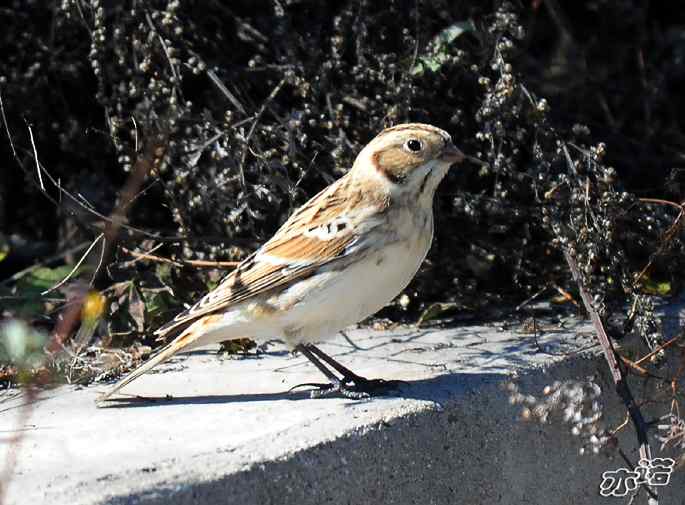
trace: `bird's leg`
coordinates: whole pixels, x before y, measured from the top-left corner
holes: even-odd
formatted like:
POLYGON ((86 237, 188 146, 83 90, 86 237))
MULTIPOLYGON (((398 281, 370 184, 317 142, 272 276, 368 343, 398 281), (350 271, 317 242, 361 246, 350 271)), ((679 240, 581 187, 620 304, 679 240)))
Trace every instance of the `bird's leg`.
POLYGON ((332 368, 340 373, 344 377, 342 378, 352 382, 362 381, 367 380, 359 376, 338 362, 315 346, 311 344, 308 345, 308 350, 332 367, 332 368))
POLYGON ((348 394, 341 380, 331 371, 310 351, 306 345, 300 344, 294 348, 300 352, 324 374, 331 383, 307 383, 299 384, 291 388, 290 392, 301 387, 309 386, 317 388, 311 393, 312 397, 319 397, 339 391, 343 395, 349 397, 360 398, 364 395, 355 394, 348 394))
POLYGON ((338 391, 344 396, 352 398, 364 398, 376 394, 382 394, 392 389, 397 389, 399 385, 405 384, 401 381, 388 381, 381 379, 367 379, 356 374, 336 361, 312 344, 300 344, 296 348, 315 365, 331 382, 331 384, 307 384, 319 387, 318 396, 338 391), (334 375, 321 361, 323 361, 342 375, 341 379, 334 375))
POLYGON ((306 345, 300 344, 294 348, 302 353, 307 359, 311 362, 333 383, 339 382, 339 378, 332 372, 308 349, 306 345))

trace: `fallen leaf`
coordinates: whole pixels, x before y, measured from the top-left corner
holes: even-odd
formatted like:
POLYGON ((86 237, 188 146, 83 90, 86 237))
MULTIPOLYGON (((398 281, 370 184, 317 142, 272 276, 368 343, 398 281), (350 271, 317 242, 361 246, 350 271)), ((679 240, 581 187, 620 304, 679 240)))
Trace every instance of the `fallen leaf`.
POLYGON ((437 319, 445 314, 458 308, 458 304, 451 302, 445 303, 434 303, 429 306, 424 310, 419 319, 417 323, 419 327, 425 323, 429 321, 437 319))

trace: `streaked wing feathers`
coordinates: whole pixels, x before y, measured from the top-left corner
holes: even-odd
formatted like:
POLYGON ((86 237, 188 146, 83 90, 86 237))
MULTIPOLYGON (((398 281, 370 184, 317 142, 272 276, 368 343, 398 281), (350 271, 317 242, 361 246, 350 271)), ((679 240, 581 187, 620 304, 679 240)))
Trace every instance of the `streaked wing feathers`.
POLYGON ((345 176, 318 194, 298 210, 284 223, 271 240, 247 258, 233 271, 225 277, 219 285, 187 310, 168 323, 159 328, 155 333, 161 339, 174 330, 187 325, 198 318, 276 288, 282 287, 311 274, 319 267, 344 256, 365 230, 354 223, 353 219, 360 210, 368 214, 380 214, 387 209, 388 201, 384 198, 370 198, 359 189, 352 188, 351 177, 345 176))

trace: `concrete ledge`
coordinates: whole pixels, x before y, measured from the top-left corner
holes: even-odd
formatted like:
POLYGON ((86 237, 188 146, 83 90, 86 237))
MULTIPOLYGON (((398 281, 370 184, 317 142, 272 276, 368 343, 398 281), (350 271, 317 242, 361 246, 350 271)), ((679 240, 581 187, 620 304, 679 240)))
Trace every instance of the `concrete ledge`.
MULTIPOLYGON (((0 408, 0 428, 6 437, 18 429, 26 430, 8 492, 6 504, 44 503, 289 504, 349 503, 353 504, 506 503, 605 504, 622 502, 617 498, 601 498, 598 493, 602 472, 625 466, 622 460, 578 455, 578 440, 569 434, 568 426, 522 423, 499 384, 514 370, 522 374, 522 386, 536 393, 556 379, 603 374, 604 365, 594 358, 568 357, 586 345, 589 336, 579 324, 550 332, 536 338, 499 326, 468 326, 443 330, 400 329, 383 333, 357 329, 349 334, 363 350, 356 350, 341 338, 321 347, 362 375, 409 381, 397 396, 358 401, 336 398, 311 399, 304 393, 286 393, 295 384, 322 380, 304 358, 276 349, 258 358, 221 360, 205 351, 180 359, 130 385, 124 392, 160 399, 152 402, 130 401, 97 410, 93 401, 103 386, 80 389, 64 387, 47 393, 37 401, 31 419, 17 427, 22 396, 6 393, 0 408)), ((662 492, 660 504, 681 503, 685 480, 681 471, 662 492)), ((604 409, 612 422, 623 418, 622 407, 615 402, 604 409)), ((7 457, 7 443, 0 447, 0 461, 7 457)), ((634 447, 630 432, 621 446, 634 447)))

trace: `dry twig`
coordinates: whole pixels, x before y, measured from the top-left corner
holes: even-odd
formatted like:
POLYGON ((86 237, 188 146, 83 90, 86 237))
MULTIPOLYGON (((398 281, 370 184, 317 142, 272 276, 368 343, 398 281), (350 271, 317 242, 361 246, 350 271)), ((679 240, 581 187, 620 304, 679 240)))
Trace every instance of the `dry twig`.
MULTIPOLYGON (((639 448, 640 458, 651 460, 651 449, 647 435, 647 425, 639 407, 635 401, 627 381, 617 359, 617 354, 607 334, 600 316, 593 304, 590 295, 586 289, 575 258, 568 249, 564 249, 564 255, 573 277, 578 286, 584 306, 590 317, 606 361, 609 367, 616 391, 621 398, 629 414, 636 431, 639 448)), ((652 504, 657 505, 658 496, 655 489, 645 484, 644 487, 653 499, 652 504)))
POLYGON ((228 268, 233 268, 239 265, 240 261, 214 261, 198 260, 172 259, 159 256, 148 253, 143 253, 129 249, 121 245, 121 249, 128 254, 138 259, 168 264, 178 267, 189 266, 193 267, 221 269, 228 268))

